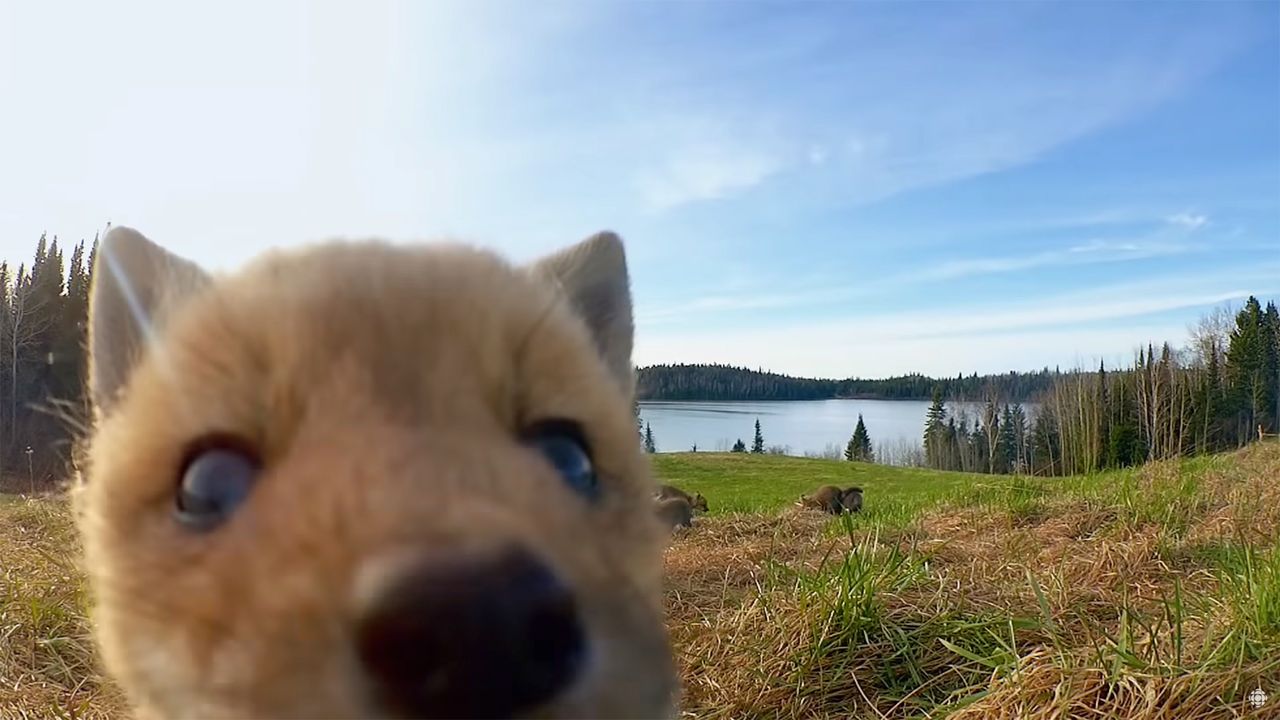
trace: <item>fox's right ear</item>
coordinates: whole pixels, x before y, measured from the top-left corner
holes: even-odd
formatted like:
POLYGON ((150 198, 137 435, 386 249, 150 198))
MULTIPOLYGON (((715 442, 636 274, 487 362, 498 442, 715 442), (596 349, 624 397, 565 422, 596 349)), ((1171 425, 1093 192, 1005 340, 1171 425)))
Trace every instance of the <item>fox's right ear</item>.
POLYGON ((614 232, 598 233, 578 243, 537 261, 530 267, 533 273, 559 287, 590 332, 600 355, 609 369, 629 395, 633 390, 634 376, 631 361, 634 337, 633 313, 628 270, 622 241, 614 232))
POLYGON ((195 264, 166 251, 131 228, 117 226, 109 231, 100 242, 94 264, 89 302, 89 383, 92 402, 100 413, 109 408, 169 311, 181 301, 208 284, 209 276, 195 264))

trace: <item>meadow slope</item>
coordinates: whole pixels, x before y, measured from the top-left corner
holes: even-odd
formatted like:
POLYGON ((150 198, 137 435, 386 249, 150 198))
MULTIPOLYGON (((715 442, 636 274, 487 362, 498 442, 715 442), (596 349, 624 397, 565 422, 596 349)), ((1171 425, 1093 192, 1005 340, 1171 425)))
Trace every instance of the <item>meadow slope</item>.
MULTIPOLYGON (((683 678, 686 718, 886 718, 931 717, 1018 719, 1094 717, 1223 718, 1280 716, 1280 552, 1272 543, 1280 524, 1280 445, 1269 444, 1226 455, 1150 465, 1140 470, 1049 480, 968 475, 774 456, 699 453, 654 456, 660 479, 708 495, 712 511, 674 539, 666 554, 669 619, 683 678), (797 496, 822 484, 859 485, 866 491, 866 512, 839 520, 791 506, 797 496), (1261 708, 1251 708, 1245 695, 1260 685, 1275 697, 1261 708)), ((0 497, 0 718, 123 717, 114 688, 96 674, 83 611, 85 597, 65 500, 0 497)))

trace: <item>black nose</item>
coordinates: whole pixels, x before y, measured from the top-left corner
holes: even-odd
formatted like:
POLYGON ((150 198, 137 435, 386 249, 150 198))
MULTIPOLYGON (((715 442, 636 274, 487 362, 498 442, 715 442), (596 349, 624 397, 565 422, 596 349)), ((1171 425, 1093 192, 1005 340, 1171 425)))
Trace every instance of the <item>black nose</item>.
POLYGON ((512 549, 478 558, 464 553, 446 560, 426 563, 395 582, 372 607, 357 627, 358 654, 371 678, 376 698, 391 712, 414 718, 503 718, 541 705, 569 686, 584 661, 585 643, 572 595, 555 575, 528 552, 512 549))

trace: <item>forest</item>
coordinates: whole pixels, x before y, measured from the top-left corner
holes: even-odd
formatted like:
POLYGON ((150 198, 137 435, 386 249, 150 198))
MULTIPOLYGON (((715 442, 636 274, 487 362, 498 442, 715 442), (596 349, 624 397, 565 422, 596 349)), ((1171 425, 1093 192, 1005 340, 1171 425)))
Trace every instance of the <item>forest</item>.
POLYGON ((936 389, 941 389, 944 399, 956 401, 978 401, 993 391, 1009 401, 1025 402, 1053 387, 1055 379, 1072 374, 1046 368, 1035 372, 1012 372, 996 375, 959 375, 953 378, 934 378, 918 374, 911 374, 882 379, 851 378, 842 380, 803 378, 727 365, 678 365, 644 366, 637 371, 637 391, 641 400, 720 401, 813 400, 844 398, 858 399, 929 400, 936 389))
POLYGON ((15 267, 0 261, 0 482, 40 486, 65 475, 73 456, 73 441, 87 421, 88 411, 84 394, 85 342, 90 276, 97 249, 96 237, 87 250, 83 240, 73 245, 68 262, 58 240, 42 235, 36 244, 33 260, 15 267))
POLYGON ((1103 365, 1094 373, 1055 374, 1049 389, 1034 397, 1040 409, 1032 421, 1019 403, 1003 397, 995 386, 986 391, 987 401, 979 417, 948 412, 941 387, 935 388, 923 435, 925 465, 938 469, 993 473, 1021 473, 1041 475, 1071 475, 1238 447, 1267 434, 1275 434, 1280 416, 1280 314, 1272 301, 1264 307, 1253 296, 1234 314, 1221 307, 1203 318, 1192 329, 1191 344, 1178 352, 1167 343, 1136 350, 1130 367, 1109 372, 1103 365))

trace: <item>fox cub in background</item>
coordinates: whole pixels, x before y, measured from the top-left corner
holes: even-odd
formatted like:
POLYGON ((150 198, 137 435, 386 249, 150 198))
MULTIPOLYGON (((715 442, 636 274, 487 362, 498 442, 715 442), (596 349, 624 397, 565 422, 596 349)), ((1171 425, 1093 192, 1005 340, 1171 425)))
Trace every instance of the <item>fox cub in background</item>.
POLYGON ((91 298, 89 375, 96 420, 76 501, 94 602, 95 631, 105 665, 143 718, 523 717, 674 717, 676 682, 661 604, 663 530, 653 512, 654 485, 637 437, 632 412, 632 307, 623 246, 606 232, 522 268, 489 253, 454 245, 407 247, 376 242, 336 242, 269 254, 233 275, 212 276, 127 228, 116 227, 101 241, 91 298))

